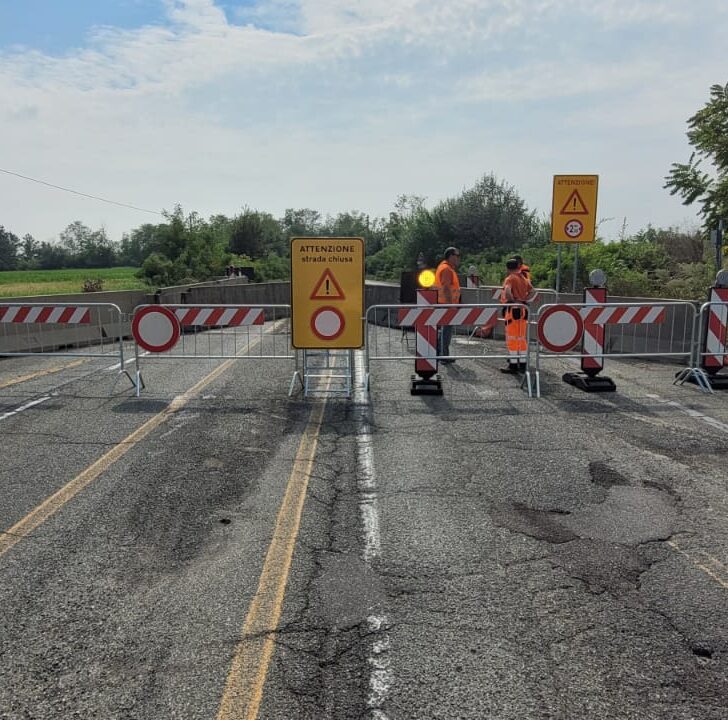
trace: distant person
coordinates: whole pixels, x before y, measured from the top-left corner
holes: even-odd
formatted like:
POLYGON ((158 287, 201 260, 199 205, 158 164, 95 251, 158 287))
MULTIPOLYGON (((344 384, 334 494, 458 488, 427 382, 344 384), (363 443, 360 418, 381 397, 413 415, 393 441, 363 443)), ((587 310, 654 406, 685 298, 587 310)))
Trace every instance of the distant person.
POLYGON ((508 350, 509 359, 506 367, 502 368, 502 372, 515 373, 525 369, 528 347, 527 340, 528 318, 528 309, 524 307, 514 307, 510 304, 517 303, 525 305, 533 298, 533 290, 530 280, 526 279, 521 272, 518 259, 512 258, 506 262, 507 275, 504 281, 501 293, 501 302, 507 305, 504 316, 505 322, 506 345, 508 350))
POLYGON ((514 258, 519 264, 519 271, 527 281, 531 282, 531 276, 530 267, 524 263, 522 256, 518 255, 515 255, 514 258))
MULTIPOLYGON (((459 304, 461 295, 459 278, 457 273, 460 263, 461 253, 456 247, 449 247, 445 250, 444 258, 436 269, 434 286, 437 290, 439 304, 459 304)), ((453 330, 453 326, 446 325, 438 328, 437 356, 450 356, 450 344, 453 330)), ((454 359, 447 358, 440 361, 446 364, 455 363, 454 359)))
POLYGON ((479 288, 479 277, 477 273, 478 271, 476 265, 472 265, 468 267, 468 272, 466 280, 466 287, 470 289, 479 288))

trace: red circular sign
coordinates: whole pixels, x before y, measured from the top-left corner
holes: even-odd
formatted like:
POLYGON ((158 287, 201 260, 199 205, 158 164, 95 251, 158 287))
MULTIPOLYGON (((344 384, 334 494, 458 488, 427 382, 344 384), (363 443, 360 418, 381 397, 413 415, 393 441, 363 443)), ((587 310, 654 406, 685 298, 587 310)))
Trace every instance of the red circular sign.
POLYGON ((583 321, 577 309, 567 305, 555 305, 547 308, 540 317, 538 323, 538 335, 539 341, 543 347, 553 352, 563 352, 574 346, 583 335, 583 321))
POLYGON ((180 324, 174 312, 165 306, 147 306, 136 312, 132 321, 132 334, 137 344, 150 353, 165 352, 175 346, 180 336, 180 324))
POLYGON ((580 237, 583 232, 584 227, 581 221, 577 219, 570 219, 565 225, 565 232, 568 237, 576 239, 576 238, 580 237))
POLYGON ((325 306, 316 310, 313 314, 310 322, 311 330, 319 339, 327 341, 333 340, 339 337, 343 332, 345 328, 345 318, 339 310, 331 306, 325 306))

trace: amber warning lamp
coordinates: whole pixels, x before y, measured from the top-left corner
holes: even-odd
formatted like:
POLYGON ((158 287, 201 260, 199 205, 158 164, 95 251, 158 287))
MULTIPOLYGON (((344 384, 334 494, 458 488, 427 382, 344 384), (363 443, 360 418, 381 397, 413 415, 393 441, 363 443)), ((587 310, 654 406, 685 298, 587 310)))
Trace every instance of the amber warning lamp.
POLYGON ((417 276, 417 282, 419 287, 424 289, 428 289, 432 287, 435 283, 436 276, 434 271, 430 269, 423 269, 417 276))

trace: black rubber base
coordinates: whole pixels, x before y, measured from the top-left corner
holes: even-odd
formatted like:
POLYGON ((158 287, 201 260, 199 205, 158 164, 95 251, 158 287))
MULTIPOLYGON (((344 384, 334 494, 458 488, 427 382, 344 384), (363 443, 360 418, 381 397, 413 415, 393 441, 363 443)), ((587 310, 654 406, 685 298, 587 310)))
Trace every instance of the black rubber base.
MULTIPOLYGON (((713 390, 728 390, 728 375, 716 374, 711 375, 705 372, 704 376, 707 380, 713 390)), ((690 372, 685 377, 684 382, 686 382, 698 385, 699 384, 694 373, 690 372)), ((676 373, 675 376, 679 380, 685 372, 684 370, 676 373)))
POLYGON ((709 382, 712 389, 717 390, 728 390, 728 375, 723 375, 717 374, 715 375, 707 375, 708 382, 709 382))
POLYGON ((586 392, 612 392, 616 391, 616 385, 611 379, 605 376, 596 376, 592 377, 579 373, 565 373, 562 378, 563 381, 586 392))
POLYGON ((420 378, 416 375, 412 375, 411 382, 411 395, 435 395, 442 396, 443 393, 441 381, 439 375, 426 379, 420 378))

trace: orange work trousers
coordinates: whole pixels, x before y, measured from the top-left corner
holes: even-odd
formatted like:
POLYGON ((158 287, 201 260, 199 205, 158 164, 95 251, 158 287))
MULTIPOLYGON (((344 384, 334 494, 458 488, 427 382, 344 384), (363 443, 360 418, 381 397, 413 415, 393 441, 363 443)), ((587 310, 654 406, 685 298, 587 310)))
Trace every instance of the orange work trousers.
POLYGON ((526 358, 528 348, 527 339, 527 331, 528 315, 526 310, 520 307, 512 308, 510 307, 506 309, 505 318, 505 326, 506 344, 508 352, 510 364, 525 364, 526 358))

